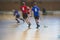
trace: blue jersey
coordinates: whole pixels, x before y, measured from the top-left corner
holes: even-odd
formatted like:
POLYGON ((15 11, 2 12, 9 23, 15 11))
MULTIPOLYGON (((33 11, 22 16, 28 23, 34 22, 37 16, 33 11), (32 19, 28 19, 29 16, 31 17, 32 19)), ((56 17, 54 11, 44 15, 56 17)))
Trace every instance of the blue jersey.
POLYGON ((20 13, 19 15, 18 11, 19 10, 15 10, 14 12, 14 16, 15 14, 17 16, 18 14, 20 17, 20 13))
POLYGON ((32 11, 34 12, 34 16, 39 16, 39 10, 40 10, 38 6, 34 6, 33 8, 32 6, 32 11))

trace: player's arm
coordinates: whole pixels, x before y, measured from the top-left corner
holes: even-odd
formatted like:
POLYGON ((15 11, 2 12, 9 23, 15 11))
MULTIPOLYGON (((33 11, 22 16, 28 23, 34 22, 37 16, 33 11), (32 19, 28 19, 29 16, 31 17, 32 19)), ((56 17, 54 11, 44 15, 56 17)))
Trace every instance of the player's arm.
POLYGON ((33 8, 31 8, 31 18, 33 15, 33 8))

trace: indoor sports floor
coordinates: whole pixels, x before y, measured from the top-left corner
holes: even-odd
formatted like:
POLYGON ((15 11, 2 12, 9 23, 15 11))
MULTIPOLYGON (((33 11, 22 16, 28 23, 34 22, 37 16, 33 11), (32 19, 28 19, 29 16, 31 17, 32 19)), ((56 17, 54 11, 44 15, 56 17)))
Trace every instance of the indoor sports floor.
POLYGON ((20 22, 21 23, 17 24, 14 16, 12 15, 6 14, 8 15, 4 14, 0 14, 0 40, 60 40, 60 15, 47 15, 45 16, 41 15, 40 18, 40 28, 38 29, 36 29, 36 25, 35 22, 34 17, 30 17, 29 19, 32 25, 31 24, 31 29, 28 29, 27 25, 28 26, 25 21, 24 23, 21 19, 20 22))

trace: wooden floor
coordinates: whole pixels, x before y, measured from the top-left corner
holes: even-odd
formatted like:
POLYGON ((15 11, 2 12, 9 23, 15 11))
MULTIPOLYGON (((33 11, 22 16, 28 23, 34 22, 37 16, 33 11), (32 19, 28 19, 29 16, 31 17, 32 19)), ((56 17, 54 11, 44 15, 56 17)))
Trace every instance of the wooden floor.
POLYGON ((20 20, 20 23, 18 24, 16 23, 15 18, 13 15, 7 15, 3 14, 5 15, 0 14, 0 40, 60 40, 60 16, 56 15, 47 15, 45 16, 41 15, 40 17, 40 21, 39 25, 40 23, 40 28, 38 29, 36 29, 36 26, 35 21, 33 17, 29 18, 30 21, 32 25, 31 24, 31 29, 28 29, 27 25, 28 27, 27 23, 20 20))

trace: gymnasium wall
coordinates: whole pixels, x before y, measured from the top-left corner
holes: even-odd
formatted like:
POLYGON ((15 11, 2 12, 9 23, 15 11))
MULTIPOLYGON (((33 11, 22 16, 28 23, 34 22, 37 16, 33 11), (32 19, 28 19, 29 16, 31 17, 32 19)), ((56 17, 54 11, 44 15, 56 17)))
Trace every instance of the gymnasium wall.
MULTIPOLYGON (((16 9, 21 10, 19 8, 20 4, 17 0, 16 2, 0 2, 0 11, 12 11, 10 10, 16 9)), ((41 11, 43 7, 47 9, 45 10, 51 10, 55 11, 56 10, 60 10, 60 1, 58 2, 44 2, 38 3, 38 5, 41 9, 41 11)), ((28 5, 29 5, 29 4, 28 3, 28 5)), ((31 7, 31 4, 30 5, 31 7)))
POLYGON ((39 0, 42 1, 47 2, 45 1, 53 2, 60 1, 60 0, 39 0))
POLYGON ((16 8, 17 9, 19 9, 19 3, 17 2, 0 2, 0 11, 10 11, 16 8))
POLYGON ((38 4, 40 8, 44 8, 43 7, 47 9, 45 10, 57 11, 55 10, 60 10, 60 2, 43 2, 39 4, 38 4))
POLYGON ((3 2, 8 1, 50 1, 48 2, 52 1, 50 2, 55 1, 60 1, 60 0, 0 0, 1 1, 5 1, 3 2))

